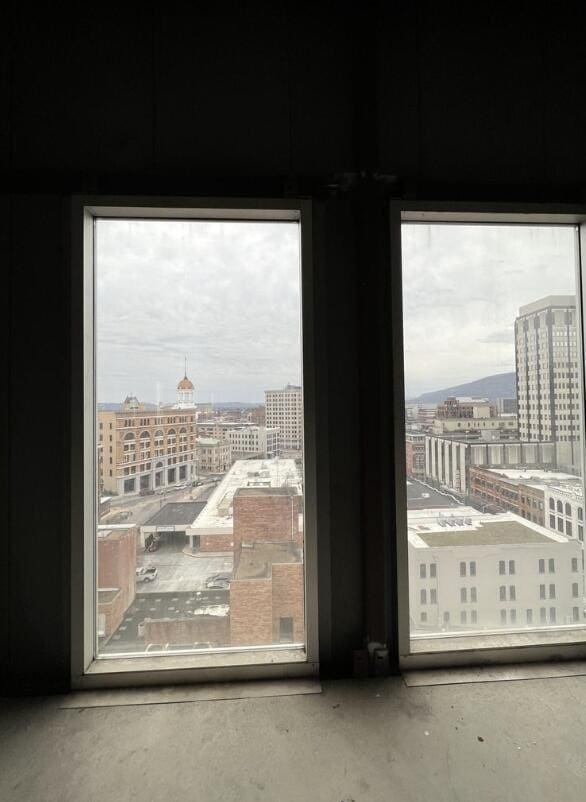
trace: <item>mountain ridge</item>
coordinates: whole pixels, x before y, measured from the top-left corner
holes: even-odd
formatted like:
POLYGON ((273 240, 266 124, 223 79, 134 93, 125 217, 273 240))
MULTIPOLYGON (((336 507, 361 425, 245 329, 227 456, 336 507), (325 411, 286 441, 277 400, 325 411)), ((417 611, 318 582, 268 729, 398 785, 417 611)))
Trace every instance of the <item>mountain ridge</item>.
POLYGON ((487 398, 492 401, 498 398, 516 398, 516 372, 509 372, 489 376, 466 383, 424 393, 418 396, 407 399, 407 403, 431 404, 443 402, 448 396, 467 396, 487 398))

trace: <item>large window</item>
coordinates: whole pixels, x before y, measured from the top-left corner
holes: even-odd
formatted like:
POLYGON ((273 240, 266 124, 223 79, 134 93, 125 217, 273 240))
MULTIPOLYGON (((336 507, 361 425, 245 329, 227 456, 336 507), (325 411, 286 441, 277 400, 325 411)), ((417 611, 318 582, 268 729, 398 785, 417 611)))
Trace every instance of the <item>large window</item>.
POLYGON ((583 544, 577 530, 583 507, 583 341, 579 221, 551 218, 521 222, 521 217, 433 214, 404 213, 400 227, 403 325, 406 480, 404 526, 399 536, 400 631, 402 655, 459 649, 534 643, 583 642, 584 638, 584 576, 576 582, 576 570, 583 574, 583 544), (424 581, 417 566, 432 562, 437 565, 437 607, 422 620, 420 586, 424 581), (469 616, 460 608, 472 596, 463 584, 469 564, 474 564, 476 614, 469 616), (556 603, 547 609, 539 605, 546 596, 543 574, 555 574, 555 584, 547 584, 547 597, 556 603), (514 577, 515 584, 504 584, 504 577, 514 577), (413 459, 416 442, 420 460, 413 459))
POLYGON ((83 671, 99 660, 102 665, 192 656, 192 664, 209 666, 231 654, 231 664, 258 662, 312 662, 315 658, 315 617, 312 509, 308 506, 307 463, 312 444, 305 427, 306 396, 302 312, 309 296, 302 284, 302 210, 284 207, 264 210, 84 207, 85 310, 84 533, 83 633, 74 626, 74 636, 83 640, 83 671), (246 432, 246 452, 235 446, 246 432))

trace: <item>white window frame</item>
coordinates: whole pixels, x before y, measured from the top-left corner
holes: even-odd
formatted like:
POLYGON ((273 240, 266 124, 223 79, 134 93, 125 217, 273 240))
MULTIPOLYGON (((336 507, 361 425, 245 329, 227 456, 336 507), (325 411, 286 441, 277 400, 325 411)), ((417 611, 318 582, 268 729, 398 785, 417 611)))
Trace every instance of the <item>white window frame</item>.
POLYGON ((312 201, 295 199, 75 196, 72 202, 71 348, 72 352, 71 439, 71 684, 76 689, 181 683, 190 682, 305 677, 318 675, 318 602, 317 579, 315 365, 312 251, 312 201), (204 653, 111 657, 97 656, 96 543, 97 502, 95 488, 96 417, 95 413, 94 222, 96 218, 157 220, 166 219, 275 222, 294 221, 300 224, 301 300, 304 426, 304 501, 305 649, 292 649, 290 644, 255 647, 228 647, 204 653))
MULTIPOLYGON (((549 630, 540 628, 540 642, 527 646, 526 628, 498 634, 493 642, 488 636, 470 646, 463 641, 470 633, 448 633, 442 640, 441 650, 411 651, 410 625, 406 481, 403 326, 401 226, 405 222, 469 224, 490 224, 573 225, 576 232, 576 277, 578 353, 582 366, 582 400, 586 399, 584 352, 586 295, 586 205, 553 204, 422 201, 391 200, 390 205, 390 282, 391 296, 389 330, 392 358, 393 436, 394 446, 390 457, 394 465, 394 507, 397 595, 395 608, 390 611, 395 617, 399 668, 414 669, 470 665, 586 658, 586 627, 582 624, 563 628, 584 631, 584 640, 567 642, 560 637, 561 625, 549 630)), ((586 483, 585 444, 582 440, 582 474, 586 483)), ((581 433, 586 432, 583 402, 582 408, 581 433)))

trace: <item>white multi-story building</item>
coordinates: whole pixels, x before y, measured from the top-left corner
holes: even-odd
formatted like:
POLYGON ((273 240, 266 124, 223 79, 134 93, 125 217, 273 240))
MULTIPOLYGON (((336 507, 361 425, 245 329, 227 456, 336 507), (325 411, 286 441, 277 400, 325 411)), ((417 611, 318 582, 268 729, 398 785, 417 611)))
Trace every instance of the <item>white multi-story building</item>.
POLYGON ((232 448, 232 455, 234 459, 247 458, 272 458, 278 456, 279 446, 279 429, 275 427, 255 426, 244 426, 227 430, 225 435, 231 444, 232 448))
POLYGON ((303 447, 303 396, 301 387, 288 384, 283 390, 265 390, 266 412, 266 427, 278 428, 280 432, 280 451, 301 451, 303 447))
POLYGON ((442 631, 483 632, 574 625, 583 621, 584 576, 581 557, 581 544, 512 513, 494 515, 482 514, 470 507, 459 507, 449 511, 437 509, 408 511, 409 593, 411 633, 416 636, 442 631))
POLYGON ((551 441, 556 443, 557 461, 559 467, 578 467, 580 460, 581 409, 579 359, 576 320, 576 296, 548 296, 520 308, 518 317, 515 322, 515 342, 519 429, 520 439, 526 441, 551 441))
POLYGON ((579 479, 569 482, 563 482, 558 485, 550 486, 544 488, 546 519, 546 525, 549 529, 564 534, 568 537, 578 539, 583 545, 584 541, 584 501, 582 485, 579 479))

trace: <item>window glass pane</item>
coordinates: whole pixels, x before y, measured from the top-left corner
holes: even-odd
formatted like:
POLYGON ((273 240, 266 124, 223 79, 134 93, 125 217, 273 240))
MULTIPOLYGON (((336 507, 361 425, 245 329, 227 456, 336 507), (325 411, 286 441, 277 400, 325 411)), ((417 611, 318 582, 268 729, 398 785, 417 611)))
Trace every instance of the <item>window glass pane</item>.
POLYGON ((419 632, 417 611, 409 616, 412 651, 453 647, 445 638, 430 638, 434 629, 448 636, 463 625, 461 603, 483 601, 473 637, 522 624, 530 629, 574 622, 573 584, 583 571, 582 393, 581 332, 576 307, 576 229, 569 225, 514 225, 404 222, 402 226, 403 327, 406 425, 408 556, 411 561, 409 599, 410 608, 419 605, 418 563, 437 564, 438 594, 443 615, 428 622, 425 632, 419 632), (455 583, 454 577, 474 577, 475 595, 455 583), (526 609, 526 605, 555 598, 557 607, 526 609), (522 610, 502 609, 502 602, 523 602, 522 610), (555 583, 551 588, 542 581, 547 573, 555 583), (453 624, 447 629, 445 612, 453 624))
POLYGON ((300 224, 282 222, 98 219, 95 223, 96 432, 110 432, 110 461, 106 463, 104 440, 98 440, 96 457, 98 486, 97 577, 98 655, 109 656, 286 644, 299 649, 305 645, 303 408, 301 331, 300 224))

